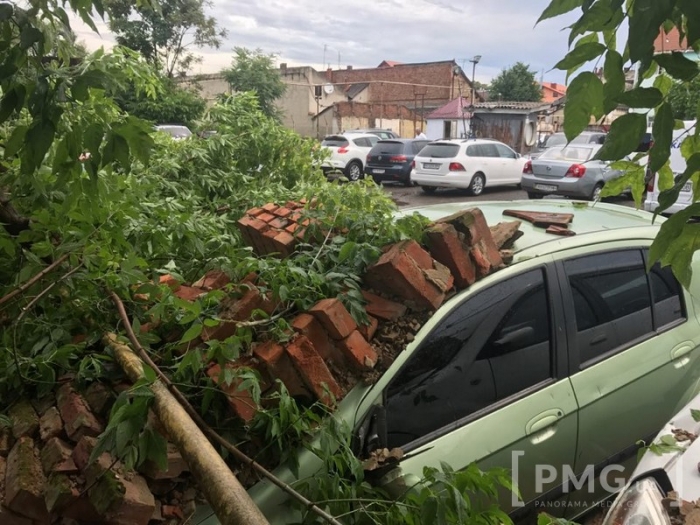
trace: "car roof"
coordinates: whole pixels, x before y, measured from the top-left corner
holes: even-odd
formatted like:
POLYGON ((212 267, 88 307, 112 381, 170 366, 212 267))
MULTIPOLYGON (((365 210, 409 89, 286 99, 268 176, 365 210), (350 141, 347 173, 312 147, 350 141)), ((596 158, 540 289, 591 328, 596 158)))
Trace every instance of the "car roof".
POLYGON ((397 213, 397 217, 404 216, 417 212, 434 221, 466 209, 478 207, 483 213, 488 225, 493 226, 501 222, 517 220, 513 217, 502 215, 504 210, 530 211, 549 213, 569 213, 575 215, 569 228, 577 234, 568 238, 546 233, 544 228, 537 227, 526 221, 521 221, 520 229, 524 234, 513 244, 514 262, 552 253, 568 248, 603 242, 636 238, 651 240, 658 231, 659 226, 665 219, 658 216, 652 226, 653 214, 625 206, 599 202, 595 203, 560 199, 544 199, 540 200, 498 201, 448 203, 417 207, 403 208, 397 213))
POLYGON ((392 142, 409 143, 415 142, 417 141, 424 142, 428 139, 403 138, 389 138, 385 139, 380 139, 376 144, 392 142))

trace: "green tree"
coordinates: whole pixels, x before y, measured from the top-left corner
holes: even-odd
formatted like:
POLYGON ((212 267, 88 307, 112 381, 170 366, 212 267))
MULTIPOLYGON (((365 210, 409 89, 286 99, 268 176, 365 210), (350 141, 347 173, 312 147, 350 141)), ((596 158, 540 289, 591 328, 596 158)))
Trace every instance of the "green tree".
POLYGON ((181 87, 172 79, 166 77, 161 79, 157 97, 152 97, 143 92, 137 92, 132 85, 115 93, 114 98, 116 102, 122 110, 136 117, 158 124, 167 123, 182 124, 192 128, 197 120, 203 115, 206 105, 205 101, 197 93, 192 90, 181 87))
POLYGON ((217 28, 216 18, 205 15, 205 8, 210 7, 210 2, 203 0, 159 0, 157 8, 146 5, 139 5, 131 0, 106 0, 104 3, 108 13, 110 30, 115 33, 118 43, 137 51, 160 72, 166 76, 171 77, 175 74, 184 74, 196 63, 202 60, 188 50, 193 46, 198 48, 207 47, 219 48, 222 40, 227 34, 226 30, 217 28))
POLYGON ((688 83, 678 82, 674 83, 673 87, 669 90, 668 99, 673 108, 674 117, 681 120, 691 120, 696 118, 698 107, 700 103, 700 77, 697 77, 688 83))
POLYGON ((541 100, 541 89, 535 78, 535 73, 529 70, 529 66, 521 62, 517 62, 516 64, 507 69, 502 70, 498 76, 493 79, 489 87, 489 97, 493 100, 520 101, 529 101, 533 102, 541 100))
MULTIPOLYGON (((662 31, 667 32, 675 27, 691 48, 700 45, 700 15, 697 2, 690 0, 637 0, 633 2, 617 0, 552 0, 540 17, 539 21, 580 9, 580 16, 570 27, 569 39, 570 51, 554 66, 570 75, 577 73, 568 85, 564 127, 567 138, 572 139, 585 129, 591 118, 599 119, 622 104, 634 110, 612 122, 606 142, 596 155, 599 160, 614 161, 613 167, 624 171, 625 175, 607 184, 603 195, 614 195, 630 187, 636 203, 640 207, 645 185, 645 166, 653 173, 658 173, 660 193, 656 214, 662 213, 676 201, 682 188, 690 180, 694 188, 694 203, 663 223, 650 251, 649 266, 659 260, 663 266, 670 265, 681 283, 688 288, 691 278, 690 264, 694 254, 700 247, 700 225, 693 220, 700 212, 700 137, 697 126, 684 134, 680 148, 687 164, 686 170, 675 178, 669 161, 674 129, 680 124, 676 119, 681 106, 674 107, 672 93, 694 92, 700 69, 697 62, 678 52, 655 54, 654 43, 662 31), (647 153, 634 155, 647 130, 648 116, 652 111, 654 115, 652 131, 654 144, 647 153), (631 90, 625 90, 625 68, 636 66, 639 80, 631 90), (603 80, 588 70, 578 72, 584 65, 593 61, 603 63, 603 80), (626 40, 618 42, 618 34, 627 34, 626 40), (633 154, 633 162, 619 160, 633 154)), ((682 112, 684 117, 696 119, 700 114, 698 105, 682 112)))
POLYGON ((267 115, 277 118, 281 117, 279 109, 273 104, 285 93, 286 87, 280 76, 275 70, 274 66, 275 54, 264 54, 260 49, 252 51, 241 47, 234 48, 235 54, 231 68, 223 70, 224 76, 235 92, 242 92, 251 91, 256 93, 261 110, 267 115))

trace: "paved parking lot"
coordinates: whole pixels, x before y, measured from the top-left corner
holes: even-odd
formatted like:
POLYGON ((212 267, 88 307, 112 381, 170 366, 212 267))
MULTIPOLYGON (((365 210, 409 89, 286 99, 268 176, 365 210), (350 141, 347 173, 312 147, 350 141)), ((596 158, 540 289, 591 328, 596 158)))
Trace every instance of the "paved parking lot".
MULTIPOLYGON (((385 184, 384 188, 393 198, 399 207, 422 206, 431 204, 470 201, 476 202, 485 201, 506 201, 528 199, 526 192, 521 190, 514 186, 508 187, 486 188, 480 197, 470 196, 466 190, 439 190, 432 194, 426 194, 418 187, 407 187, 396 184, 385 184)), ((631 198, 625 196, 621 197, 605 198, 606 202, 635 207, 634 202, 631 198)))

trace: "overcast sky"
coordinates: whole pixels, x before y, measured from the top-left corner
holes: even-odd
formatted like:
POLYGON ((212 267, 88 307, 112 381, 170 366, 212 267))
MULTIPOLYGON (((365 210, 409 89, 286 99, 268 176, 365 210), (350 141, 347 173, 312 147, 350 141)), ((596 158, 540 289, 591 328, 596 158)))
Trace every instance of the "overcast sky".
MULTIPOLYGON (((568 32, 561 30, 575 20, 576 16, 566 16, 546 21, 535 27, 536 20, 550 0, 354 0, 350 2, 325 2, 317 0, 264 0, 253 2, 226 0, 213 0, 209 12, 229 34, 219 50, 203 49, 195 51, 203 56, 203 63, 195 67, 192 73, 212 73, 230 65, 233 47, 259 48, 266 52, 278 55, 278 63, 285 62, 290 66, 310 65, 320 70, 326 67, 376 67, 383 59, 407 63, 456 59, 470 78, 472 65, 469 60, 476 55, 483 57, 476 68, 476 79, 487 83, 502 70, 519 61, 529 64, 539 80, 542 75, 546 81, 565 82, 565 73, 550 69, 566 54, 568 32)), ((97 24, 101 34, 97 36, 81 23, 77 22, 74 29, 90 49, 112 45, 113 39, 105 24, 97 24)))

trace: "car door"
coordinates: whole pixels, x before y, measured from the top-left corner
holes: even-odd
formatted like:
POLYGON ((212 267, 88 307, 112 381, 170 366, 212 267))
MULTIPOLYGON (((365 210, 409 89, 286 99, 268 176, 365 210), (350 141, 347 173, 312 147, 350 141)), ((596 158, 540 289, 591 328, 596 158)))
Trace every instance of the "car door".
MULTIPOLYGON (((437 322, 396 372, 390 371, 379 400, 383 406, 386 431, 383 446, 401 448, 406 454, 390 479, 409 486, 421 479, 424 466, 439 467, 444 460, 455 469, 462 469, 475 462, 483 468, 499 466, 511 470, 526 503, 557 485, 556 480, 539 485, 535 473, 536 465, 547 464, 556 469, 573 461, 577 428, 576 404, 572 387, 565 373, 566 368, 564 342, 557 330, 562 321, 558 290, 552 269, 540 266, 505 279, 491 279, 491 285, 469 294, 437 322)), ((508 496, 498 503, 505 509, 520 507, 519 503, 508 496)))
POLYGON ((523 163, 520 158, 520 157, 515 151, 503 144, 494 144, 497 150, 501 161, 502 182, 506 184, 516 184, 520 183, 522 176, 522 171, 523 163))
POLYGON ((482 166, 482 170, 485 175, 486 181, 486 186, 490 186, 503 184, 505 174, 503 168, 501 157, 494 143, 483 143, 479 145, 482 166))
POLYGON ((596 254, 572 256, 557 264, 562 280, 567 335, 570 351, 571 380, 579 406, 578 443, 574 470, 579 477, 586 471, 604 474, 605 481, 569 494, 570 504, 589 505, 619 488, 636 463, 637 443, 642 440, 648 443, 672 415, 697 393, 700 365, 700 333, 693 314, 687 311, 693 306, 668 268, 660 268, 657 263, 647 275, 644 247, 621 247, 596 254))

